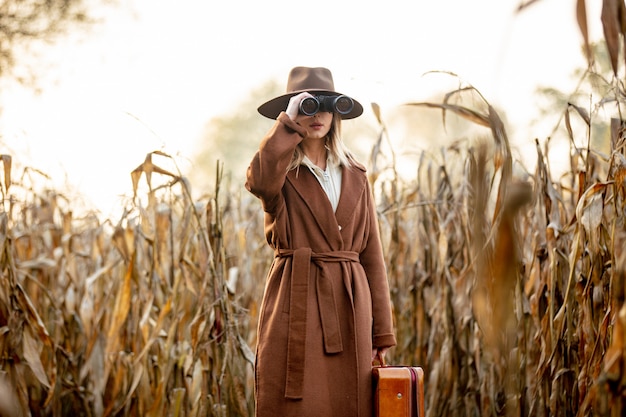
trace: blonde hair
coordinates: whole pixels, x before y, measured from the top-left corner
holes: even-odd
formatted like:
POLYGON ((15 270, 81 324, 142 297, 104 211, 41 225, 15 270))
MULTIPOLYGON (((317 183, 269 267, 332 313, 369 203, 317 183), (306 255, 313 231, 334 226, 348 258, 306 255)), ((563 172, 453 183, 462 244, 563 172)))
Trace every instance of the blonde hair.
MULTIPOLYGON (((341 118, 337 113, 333 113, 333 117, 330 129, 326 137, 326 143, 325 145, 329 153, 331 160, 349 168, 356 162, 355 158, 345 145, 341 137, 341 118)), ((299 144, 294 151, 292 159, 288 167, 288 171, 298 168, 306 155, 299 144)))

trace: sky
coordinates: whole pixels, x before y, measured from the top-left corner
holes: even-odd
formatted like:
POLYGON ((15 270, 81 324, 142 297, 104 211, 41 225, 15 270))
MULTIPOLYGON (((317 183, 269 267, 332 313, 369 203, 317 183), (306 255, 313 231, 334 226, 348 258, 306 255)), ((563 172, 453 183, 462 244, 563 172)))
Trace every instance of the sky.
MULTIPOLYGON (((440 88, 441 75, 427 74, 432 71, 450 71, 480 90, 490 103, 505 109, 519 136, 511 139, 533 147, 534 138, 550 132, 529 132, 524 129, 537 113, 534 91, 538 85, 568 90, 573 88, 572 71, 585 65, 580 46, 582 41, 575 17, 576 0, 540 0, 521 13, 514 13, 521 0, 319 0, 314 2, 237 0, 223 1, 187 0, 121 0, 119 6, 102 11, 106 21, 88 34, 78 33, 47 48, 41 58, 38 91, 13 83, 0 94, 0 153, 13 155, 15 165, 31 166, 49 174, 56 184, 69 187, 108 216, 132 190, 130 173, 151 151, 160 150, 176 157, 183 173, 208 120, 237 111, 249 93, 272 78, 284 82, 292 66, 326 66, 332 70, 337 90, 358 98, 361 103, 377 102, 384 111, 407 101, 423 101, 440 88)), ((600 37, 600 0, 587 0, 592 41, 600 37)))

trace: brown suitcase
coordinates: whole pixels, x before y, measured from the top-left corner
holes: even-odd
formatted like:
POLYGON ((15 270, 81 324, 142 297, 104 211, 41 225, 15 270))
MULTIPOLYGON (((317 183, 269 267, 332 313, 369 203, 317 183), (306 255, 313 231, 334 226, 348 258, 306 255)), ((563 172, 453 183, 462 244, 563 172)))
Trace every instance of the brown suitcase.
POLYGON ((381 366, 374 366, 372 370, 374 397, 374 417, 425 417, 424 402, 424 373, 422 367, 412 366, 389 366, 381 362, 381 366))

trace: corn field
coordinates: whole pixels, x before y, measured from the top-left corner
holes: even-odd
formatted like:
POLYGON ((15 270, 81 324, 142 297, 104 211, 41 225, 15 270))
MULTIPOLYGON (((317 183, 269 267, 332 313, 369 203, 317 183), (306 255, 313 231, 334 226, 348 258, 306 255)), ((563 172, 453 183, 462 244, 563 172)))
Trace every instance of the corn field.
MULTIPOLYGON (((389 362, 421 365, 425 371, 428 415, 513 415, 528 416, 621 415, 624 384, 624 273, 626 266, 624 215, 626 164, 623 124, 614 121, 613 156, 605 163, 587 152, 572 153, 572 171, 556 183, 537 143, 537 170, 522 180, 514 177, 507 136, 495 110, 487 105, 486 113, 472 112, 474 121, 490 128, 493 134, 463 149, 456 146, 445 149, 443 165, 421 157, 415 182, 398 179, 387 155, 379 154, 385 126, 371 156, 370 180, 376 188, 399 345, 391 351, 389 362)), ((166 416, 253 416, 252 386, 256 319, 264 279, 271 257, 263 236, 262 213, 258 202, 243 193, 227 192, 219 167, 212 196, 193 202, 185 179, 160 167, 153 159, 170 157, 155 151, 132 174, 135 191, 143 180, 149 189, 116 224, 100 223, 96 216, 75 217, 61 194, 26 186, 25 176, 11 182, 11 158, 4 154, 4 209, 0 223, 2 279, 0 289, 0 337, 4 415, 166 416), (24 199, 18 202, 9 192, 17 188, 24 199)))
MULTIPOLYGON (((449 92, 441 103, 409 103, 451 117, 460 117, 486 130, 481 137, 442 148, 436 161, 425 152, 415 160, 415 178, 398 176, 392 150, 384 151, 388 131, 375 104, 381 134, 373 141, 368 170, 377 201, 380 227, 387 263, 398 345, 389 352, 388 363, 422 365, 426 378, 426 407, 428 416, 622 416, 626 397, 626 124, 620 116, 602 120, 599 104, 589 112, 571 102, 566 106, 560 126, 571 140, 568 172, 554 175, 548 156, 549 147, 536 140, 533 172, 516 170, 506 129, 498 112, 471 87, 449 92), (593 121, 610 127, 610 155, 605 156, 591 148, 573 145, 581 137, 591 144, 593 121), (483 99, 471 108, 454 99, 467 92, 483 99)), ((16 178, 11 155, 1 155, 0 272, 0 416, 254 416, 253 371, 257 316, 271 254, 264 237, 261 203, 224 179, 224 167, 218 163, 211 193, 194 200, 186 177, 163 168, 159 161, 172 159, 168 154, 153 152, 130 174, 135 198, 117 221, 103 221, 94 214, 76 215, 61 191, 39 188, 27 170, 16 178)), ((622 1, 606 1, 602 19, 615 76, 623 66, 617 60, 626 15, 622 1)), ((626 91, 615 79, 597 103, 613 103, 618 111, 626 91)))

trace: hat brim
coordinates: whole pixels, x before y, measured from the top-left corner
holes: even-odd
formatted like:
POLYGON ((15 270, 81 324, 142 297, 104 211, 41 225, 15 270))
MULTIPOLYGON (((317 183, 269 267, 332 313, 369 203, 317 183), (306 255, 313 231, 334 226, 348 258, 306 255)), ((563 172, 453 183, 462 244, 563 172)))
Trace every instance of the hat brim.
MULTIPOLYGON (((282 111, 285 111, 288 105, 290 98, 302 92, 307 91, 307 92, 325 94, 334 96, 343 95, 335 91, 308 89, 307 90, 295 91, 279 96, 264 103, 257 109, 260 114, 271 119, 276 119, 282 111)), ((360 116, 363 112, 363 107, 358 101, 353 98, 354 106, 351 112, 346 114, 340 115, 342 119, 352 119, 360 116)))

